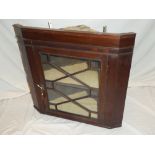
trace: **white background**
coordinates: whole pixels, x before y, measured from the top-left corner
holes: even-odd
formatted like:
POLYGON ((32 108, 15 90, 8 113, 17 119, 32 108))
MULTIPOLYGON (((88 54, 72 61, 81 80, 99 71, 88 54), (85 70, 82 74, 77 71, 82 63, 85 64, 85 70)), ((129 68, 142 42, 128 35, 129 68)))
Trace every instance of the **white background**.
POLYGON ((0 132, 4 134, 155 134, 155 86, 155 62, 155 41, 154 37, 155 31, 155 20, 85 20, 55 20, 1 20, 0 22, 1 30, 0 40, 1 44, 0 49, 0 72, 1 70, 0 79, 0 97, 1 101, 0 108, 1 115, 0 124, 0 132), (117 33, 122 32, 136 32, 137 34, 132 65, 127 96, 123 123, 123 127, 118 129, 109 130, 71 121, 44 115, 40 115, 33 107, 32 100, 30 96, 25 74, 15 36, 12 25, 15 24, 20 24, 30 26, 48 27, 48 21, 52 23, 53 28, 58 28, 75 25, 84 24, 101 32, 103 27, 106 24, 109 32, 117 33), (76 125, 79 128, 75 128, 76 125))
MULTIPOLYGON (((36 154, 40 155, 45 154, 87 154, 117 154, 122 155, 127 154, 150 154, 150 155, 154 154, 154 136, 103 136, 99 135, 100 136, 45 136, 47 137, 39 136, 19 136, 1 136, 1 153, 6 155, 15 154, 17 155, 21 153, 25 155, 30 154, 36 154)), ((77 0, 79 1, 71 0, 64 0, 66 1, 58 0, 53 0, 35 1, 29 0, 23 1, 19 0, 9 1, 11 0, 6 0, 0 3, 0 14, 1 18, 35 18, 50 18, 52 17, 61 19, 62 18, 68 18, 75 19, 81 18, 85 19, 100 18, 131 18, 150 19, 155 17, 154 6, 154 0, 141 1, 131 0, 119 0, 115 1, 111 0, 101 0, 89 1, 77 0)), ((154 97, 155 92, 151 90, 155 87, 139 87, 135 89, 137 87, 132 87, 131 93, 132 95, 127 94, 127 100, 129 96, 137 102, 132 101, 126 104, 130 107, 127 118, 133 123, 144 130, 148 129, 148 131, 155 129, 151 126, 155 124, 155 123, 148 121, 152 119, 155 120, 151 112, 155 113, 155 111, 153 107, 155 102, 154 97), (142 127, 142 124, 145 124, 145 127, 142 127), (138 117, 134 116, 138 113, 138 117), (133 119, 129 119, 132 115, 133 119), (138 108, 134 108, 135 105, 138 108), (146 113, 142 112, 140 111, 145 111, 146 113)), ((8 121, 8 125, 3 127, 4 131, 5 131, 13 126, 16 126, 21 123, 13 119, 10 121, 8 121)), ((9 91, 7 86, 5 90, 0 91, 4 93, 3 98, 10 96, 17 96, 18 92, 12 95, 12 90, 16 89, 10 89, 11 94, 5 93, 9 91)), ((8 105, 7 105, 11 112, 10 106, 18 102, 12 102, 11 98, 8 105)), ((16 112, 20 111, 16 105, 16 107, 14 112, 17 116, 16 112)), ((16 62, 20 61, 19 56, 19 52, 17 55, 16 62)), ((7 110, 5 116, 12 117, 7 110)), ((6 103, 2 101, 2 105, 5 105, 6 103)), ((0 108, 3 112, 5 109, 0 108)), ((154 53, 152 53, 152 57, 154 57, 154 53)), ((45 125, 42 129, 45 130, 45 125)), ((63 127, 67 125, 64 123, 63 127)), ((84 131, 89 134, 87 130, 84 131)), ((39 125, 35 128, 38 129, 39 125)), ((144 70, 141 67, 140 70, 144 70)), ((47 126, 50 126, 44 122, 47 126)), ((54 130, 51 128, 51 132, 54 130)), ((75 130, 72 127, 71 130, 75 130)), ((127 132, 123 133, 127 135, 127 132)), ((19 101, 23 104, 21 100, 19 101)), ((2 116, 1 111, 0 116, 2 116)), ((20 120, 23 122, 23 119, 20 120)), ((56 126, 58 125, 56 122, 56 126)), ((17 131, 18 127, 16 127, 17 131)), ((117 129, 114 131, 118 131, 117 129)), ((0 46, 1 48, 1 41, 0 46)), ((82 127, 85 128, 86 126, 82 127)), ((123 129, 124 127, 120 128, 123 129)))

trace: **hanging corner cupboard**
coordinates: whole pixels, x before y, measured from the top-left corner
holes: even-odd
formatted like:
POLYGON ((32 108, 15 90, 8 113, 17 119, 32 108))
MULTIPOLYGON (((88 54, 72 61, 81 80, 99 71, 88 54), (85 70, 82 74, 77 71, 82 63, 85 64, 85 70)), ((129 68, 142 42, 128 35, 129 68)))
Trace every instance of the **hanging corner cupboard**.
POLYGON ((110 33, 88 32, 67 30, 49 29, 30 27, 26 27, 15 23, 14 28, 18 42, 19 47, 31 94, 33 99, 34 107, 41 113, 86 123, 107 128, 111 128, 120 127, 122 124, 123 114, 130 70, 136 33, 118 33, 120 34, 110 33))

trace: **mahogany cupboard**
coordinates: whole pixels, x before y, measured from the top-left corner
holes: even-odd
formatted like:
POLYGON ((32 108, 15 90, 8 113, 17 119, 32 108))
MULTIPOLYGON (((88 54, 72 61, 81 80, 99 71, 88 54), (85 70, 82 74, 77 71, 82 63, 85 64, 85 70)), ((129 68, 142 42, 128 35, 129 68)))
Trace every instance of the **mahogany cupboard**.
POLYGON ((18 42, 25 71, 33 100, 34 107, 41 113, 64 118, 78 121, 107 128, 111 128, 120 127, 122 124, 123 114, 130 70, 135 38, 135 33, 122 33, 118 34, 110 33, 88 32, 67 30, 49 29, 30 27, 26 27, 15 23, 14 28, 18 42))

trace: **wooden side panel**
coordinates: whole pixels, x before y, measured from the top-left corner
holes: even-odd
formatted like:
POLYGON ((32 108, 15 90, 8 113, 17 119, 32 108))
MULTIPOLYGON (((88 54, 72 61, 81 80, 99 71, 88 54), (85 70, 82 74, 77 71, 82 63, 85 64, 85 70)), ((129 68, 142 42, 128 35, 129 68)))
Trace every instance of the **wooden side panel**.
POLYGON ((43 73, 41 71, 41 66, 39 54, 35 49, 34 47, 26 47, 27 54, 28 60, 30 67, 30 69, 32 77, 32 82, 35 90, 36 96, 38 103, 37 108, 35 104, 35 106, 40 112, 45 113, 45 95, 44 84, 43 73))
POLYGON ((21 57, 22 59, 22 61, 26 75, 26 76, 30 90, 30 91, 32 95, 33 102, 35 106, 35 107, 39 108, 38 99, 37 101, 37 96, 34 85, 32 76, 29 63, 28 59, 27 54, 23 40, 21 32, 21 29, 18 27, 14 27, 14 28, 16 35, 19 48, 21 57))
POLYGON ((104 103, 104 119, 103 117, 104 123, 108 126, 113 127, 117 127, 122 125, 123 114, 124 110, 126 94, 128 83, 129 76, 131 64, 132 55, 132 51, 131 53, 125 54, 119 54, 109 55, 108 60, 108 70, 107 75, 106 88, 104 94, 105 96, 103 97, 104 103))

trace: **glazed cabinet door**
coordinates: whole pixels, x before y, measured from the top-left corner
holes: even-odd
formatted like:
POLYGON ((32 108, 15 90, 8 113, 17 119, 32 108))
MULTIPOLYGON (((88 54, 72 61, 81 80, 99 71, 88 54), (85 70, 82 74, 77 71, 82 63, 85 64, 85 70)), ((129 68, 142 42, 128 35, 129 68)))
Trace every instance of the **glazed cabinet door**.
POLYGON ((74 50, 64 49, 66 50, 47 48, 38 48, 35 47, 27 49, 28 57, 31 68, 32 75, 36 90, 40 106, 43 108, 46 113, 52 114, 57 116, 71 118, 76 119, 88 120, 96 122, 101 118, 103 113, 99 114, 101 110, 100 107, 102 103, 100 95, 103 95, 100 93, 101 85, 103 75, 101 75, 101 68, 102 60, 103 56, 94 53, 84 54, 85 52, 74 50), (72 52, 72 55, 69 53, 72 52))

